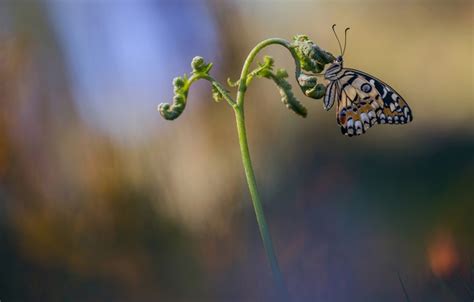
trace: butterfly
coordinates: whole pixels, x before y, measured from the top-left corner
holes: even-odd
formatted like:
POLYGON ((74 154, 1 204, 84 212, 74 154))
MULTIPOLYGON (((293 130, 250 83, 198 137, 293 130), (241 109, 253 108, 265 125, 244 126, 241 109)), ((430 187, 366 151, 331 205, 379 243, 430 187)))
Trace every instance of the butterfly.
POLYGON ((349 136, 360 135, 376 124, 404 124, 412 121, 413 117, 412 112, 405 100, 391 87, 387 84, 373 76, 359 70, 343 67, 343 57, 346 46, 346 40, 348 28, 345 29, 344 49, 342 49, 340 41, 335 31, 335 23, 332 27, 342 53, 329 66, 324 74, 325 79, 329 81, 324 98, 324 108, 329 111, 337 99, 337 121, 340 126, 343 134, 349 136))

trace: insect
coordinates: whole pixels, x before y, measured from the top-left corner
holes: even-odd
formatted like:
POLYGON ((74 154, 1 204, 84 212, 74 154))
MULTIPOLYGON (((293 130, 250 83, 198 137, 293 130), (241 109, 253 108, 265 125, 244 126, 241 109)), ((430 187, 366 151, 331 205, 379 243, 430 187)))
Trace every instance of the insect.
POLYGON ((412 121, 413 117, 412 112, 405 100, 392 88, 382 81, 364 72, 358 70, 343 67, 343 57, 346 47, 348 27, 345 31, 344 44, 344 48, 341 47, 340 41, 336 33, 334 24, 332 28, 338 42, 341 53, 330 65, 327 69, 324 74, 325 79, 329 80, 324 99, 324 108, 329 111, 337 99, 337 121, 341 128, 342 133, 348 136, 360 135, 376 124, 404 124, 412 121))

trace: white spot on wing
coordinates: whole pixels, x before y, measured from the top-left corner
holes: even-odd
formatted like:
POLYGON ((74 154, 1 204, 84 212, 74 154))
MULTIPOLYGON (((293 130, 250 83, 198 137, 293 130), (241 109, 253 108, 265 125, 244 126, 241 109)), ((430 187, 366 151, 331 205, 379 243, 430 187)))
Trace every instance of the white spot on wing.
POLYGON ((407 118, 409 114, 409 110, 408 107, 405 107, 404 110, 404 114, 407 118))
POLYGON ((356 134, 361 134, 362 132, 362 125, 361 120, 360 122, 359 120, 355 122, 356 132, 356 134))
POLYGON ((349 119, 347 122, 347 127, 349 128, 353 128, 354 123, 352 119, 349 119))
POLYGON ((365 123, 369 123, 369 119, 366 113, 361 113, 360 116, 362 122, 365 123))

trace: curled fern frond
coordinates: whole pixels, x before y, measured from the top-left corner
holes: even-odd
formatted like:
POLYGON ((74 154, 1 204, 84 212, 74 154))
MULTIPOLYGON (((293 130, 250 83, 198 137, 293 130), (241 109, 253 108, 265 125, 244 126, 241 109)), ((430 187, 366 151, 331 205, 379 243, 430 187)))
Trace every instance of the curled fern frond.
POLYGON ((225 99, 232 107, 236 106, 234 100, 229 96, 229 92, 221 86, 222 85, 209 75, 209 73, 212 67, 212 63, 206 63, 202 57, 197 56, 193 58, 191 64, 192 70, 191 75, 188 79, 187 74, 182 77, 176 77, 173 81, 174 91, 174 95, 172 104, 163 103, 158 106, 158 110, 163 117, 168 120, 173 120, 179 117, 185 109, 188 93, 189 90, 194 81, 201 79, 209 81, 212 86, 212 95, 215 101, 219 101, 225 99))
POLYGON ((227 78, 227 84, 231 87, 237 87, 239 85, 240 81, 240 80, 233 81, 229 78, 227 78))
POLYGON ((264 56, 264 62, 259 64, 259 68, 258 68, 249 74, 249 79, 254 76, 262 77, 273 80, 279 89, 279 94, 280 92, 282 102, 286 105, 286 107, 295 113, 303 117, 307 117, 307 110, 295 96, 292 90, 292 85, 285 79, 289 76, 285 69, 279 69, 275 72, 274 70, 273 72, 274 62, 273 58, 269 56, 264 56))
POLYGON ((263 69, 272 69, 274 66, 274 61, 273 57, 269 56, 264 56, 264 60, 263 63, 259 63, 259 66, 263 69))
POLYGON ((295 96, 293 93, 291 84, 286 80, 288 73, 283 69, 279 69, 275 74, 271 73, 271 78, 275 83, 278 86, 281 97, 282 102, 285 104, 287 108, 291 110, 295 113, 303 117, 307 117, 307 110, 295 96))
POLYGON ((206 63, 202 57, 198 56, 197 56, 192 59, 191 66, 194 74, 202 73, 203 74, 208 74, 212 67, 212 63, 206 63))
POLYGON ((292 45, 294 48, 302 69, 308 72, 319 73, 324 70, 324 66, 329 63, 335 60, 335 57, 330 53, 322 49, 318 46, 305 35, 297 35, 293 37, 292 45))
POLYGON ((174 91, 174 95, 172 104, 163 103, 158 106, 158 110, 163 117, 168 120, 173 120, 180 116, 184 110, 186 103, 189 85, 189 80, 185 74, 183 77, 178 77, 174 78, 173 83, 174 91))
POLYGON ((322 98, 325 94, 326 89, 325 85, 321 84, 322 83, 317 84, 317 77, 315 76, 309 75, 302 73, 300 73, 297 79, 298 83, 305 95, 311 98, 318 99, 322 98))
POLYGON ((274 59, 270 56, 264 56, 264 60, 263 63, 258 63, 259 67, 254 70, 248 74, 246 81, 246 85, 248 86, 255 76, 269 78, 269 74, 272 72, 274 65, 274 59))
MULTIPOLYGON (((315 74, 321 73, 324 69, 326 64, 333 62, 335 58, 332 54, 322 49, 318 46, 305 35, 296 35, 291 43, 302 70, 308 73, 315 74)), ((306 96, 316 99, 320 99, 324 96, 326 88, 323 84, 318 84, 316 76, 307 74, 298 70, 296 75, 298 84, 306 96)))

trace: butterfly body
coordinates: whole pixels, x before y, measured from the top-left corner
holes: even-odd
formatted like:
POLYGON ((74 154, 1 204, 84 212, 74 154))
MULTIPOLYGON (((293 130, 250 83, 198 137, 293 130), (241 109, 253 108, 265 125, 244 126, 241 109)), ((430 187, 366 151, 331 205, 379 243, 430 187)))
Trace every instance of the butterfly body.
POLYGON ((341 55, 325 70, 324 77, 330 82, 327 87, 324 99, 324 108, 329 111, 337 100, 337 121, 341 128, 342 133, 349 136, 359 135, 365 133, 368 129, 376 124, 404 124, 409 122, 413 119, 411 110, 403 98, 391 87, 377 78, 358 70, 343 67, 343 59, 341 55))

